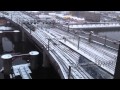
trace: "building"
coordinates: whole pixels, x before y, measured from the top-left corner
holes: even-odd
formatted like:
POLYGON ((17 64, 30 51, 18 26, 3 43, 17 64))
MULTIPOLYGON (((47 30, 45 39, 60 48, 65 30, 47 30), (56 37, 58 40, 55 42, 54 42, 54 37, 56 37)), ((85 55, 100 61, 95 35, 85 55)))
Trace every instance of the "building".
POLYGON ((84 17, 86 21, 93 22, 100 22, 100 13, 93 12, 85 11, 71 11, 71 14, 79 17, 84 17))

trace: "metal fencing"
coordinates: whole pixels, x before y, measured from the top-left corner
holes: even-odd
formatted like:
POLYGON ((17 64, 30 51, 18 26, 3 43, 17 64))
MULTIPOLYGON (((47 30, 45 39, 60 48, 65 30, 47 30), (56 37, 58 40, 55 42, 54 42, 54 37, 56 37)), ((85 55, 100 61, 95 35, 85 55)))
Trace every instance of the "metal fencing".
POLYGON ((111 39, 106 36, 101 36, 93 34, 95 33, 89 32, 91 33, 86 33, 85 31, 81 31, 81 33, 78 33, 81 35, 87 38, 88 38, 89 42, 93 42, 103 45, 107 47, 109 47, 113 49, 118 50, 119 46, 119 42, 120 43, 118 40, 111 39))
POLYGON ((106 36, 103 36, 97 35, 92 32, 86 32, 82 30, 71 29, 71 28, 63 26, 64 25, 57 24, 59 25, 55 25, 57 26, 55 27, 60 29, 71 33, 81 37, 87 40, 92 43, 96 43, 110 48, 116 50, 118 50, 120 42, 120 41, 112 39, 106 36))

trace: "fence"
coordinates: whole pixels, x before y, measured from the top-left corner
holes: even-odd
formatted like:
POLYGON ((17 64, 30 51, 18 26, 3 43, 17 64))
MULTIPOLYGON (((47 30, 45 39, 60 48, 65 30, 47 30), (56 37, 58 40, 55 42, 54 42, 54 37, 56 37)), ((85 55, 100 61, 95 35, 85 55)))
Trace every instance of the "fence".
POLYGON ((85 31, 81 31, 80 30, 79 35, 86 36, 84 37, 88 38, 89 42, 93 42, 106 46, 116 50, 118 50, 119 46, 119 42, 120 43, 118 40, 111 39, 105 36, 94 35, 96 34, 89 32, 91 33, 86 33, 85 31))
POLYGON ((95 34, 90 32, 86 32, 82 30, 72 29, 68 27, 66 27, 62 25, 58 24, 57 26, 56 24, 56 27, 62 30, 70 32, 73 34, 75 34, 81 37, 82 37, 90 42, 93 42, 107 47, 111 48, 115 50, 118 50, 120 42, 120 41, 109 38, 105 36, 95 35, 95 34))

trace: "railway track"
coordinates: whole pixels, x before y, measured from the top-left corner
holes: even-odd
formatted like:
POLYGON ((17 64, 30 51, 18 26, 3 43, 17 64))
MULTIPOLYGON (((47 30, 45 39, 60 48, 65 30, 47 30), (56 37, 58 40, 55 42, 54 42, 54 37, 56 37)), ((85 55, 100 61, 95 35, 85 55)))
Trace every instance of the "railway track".
MULTIPOLYGON (((50 50, 49 52, 52 56, 56 57, 57 60, 55 61, 59 62, 59 63, 64 69, 64 73, 66 73, 66 77, 67 77, 69 69, 69 66, 72 66, 71 77, 71 78, 76 79, 87 79, 94 78, 84 70, 81 66, 82 65, 77 65, 78 59, 79 61, 80 54, 79 54, 75 52, 71 49, 67 47, 63 44, 60 43, 59 40, 63 40, 63 36, 64 37, 68 39, 67 41, 72 44, 76 47, 77 47, 77 40, 74 40, 78 38, 77 37, 71 34, 58 29, 52 28, 52 29, 47 27, 50 26, 45 24, 43 25, 42 23, 38 23, 40 24, 34 25, 36 28, 36 30, 35 31, 31 31, 31 34, 33 38, 34 38, 42 44, 43 44, 43 45, 47 50, 48 44, 48 38, 52 40, 52 42, 50 42, 50 50), (56 45, 52 44, 55 43, 56 43, 56 45)), ((108 61, 114 59, 115 61, 116 57, 116 53, 112 53, 112 49, 111 51, 105 48, 99 49, 98 47, 100 46, 93 44, 88 45, 85 40, 81 40, 82 46, 81 44, 79 49, 84 53, 98 60, 98 61, 102 60, 101 61, 105 60, 103 61, 108 61), (107 59, 105 59, 101 56, 95 54, 97 53, 93 53, 93 50, 97 52, 101 52, 103 56, 104 54, 106 55, 105 58, 107 59), (90 47, 91 49, 92 50, 88 50, 84 47, 90 47)), ((19 13, 15 15, 17 16, 13 19, 17 24, 17 18, 21 19, 19 20, 22 21, 23 19, 23 22, 33 20, 33 18, 31 17, 26 16, 28 15, 24 15, 19 12, 17 12, 19 13)), ((24 27, 27 32, 30 33, 30 29, 26 27, 23 24, 22 27, 24 27)), ((113 66, 109 66, 109 68, 113 70, 114 69, 113 66)), ((10 16, 5 16, 8 18, 10 18, 10 16)))

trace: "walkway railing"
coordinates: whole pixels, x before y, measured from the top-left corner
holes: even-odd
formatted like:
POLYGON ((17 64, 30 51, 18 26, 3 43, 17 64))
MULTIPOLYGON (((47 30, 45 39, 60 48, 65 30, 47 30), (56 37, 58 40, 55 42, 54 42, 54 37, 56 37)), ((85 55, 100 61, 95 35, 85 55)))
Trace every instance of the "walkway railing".
POLYGON ((92 33, 86 32, 82 30, 72 29, 66 26, 66 27, 60 24, 57 24, 55 27, 70 33, 74 34, 76 36, 77 35, 82 38, 87 40, 91 43, 96 43, 103 46, 108 47, 115 50, 119 50, 118 49, 120 42, 120 41, 113 39, 110 38, 106 36, 102 36, 94 34, 94 32, 92 33))
POLYGON ((95 35, 94 33, 88 33, 84 31, 80 31, 79 34, 80 35, 85 37, 83 38, 88 38, 86 39, 90 41, 88 42, 92 42, 103 45, 103 46, 108 47, 113 49, 118 50, 120 42, 117 40, 111 39, 106 36, 95 35))

